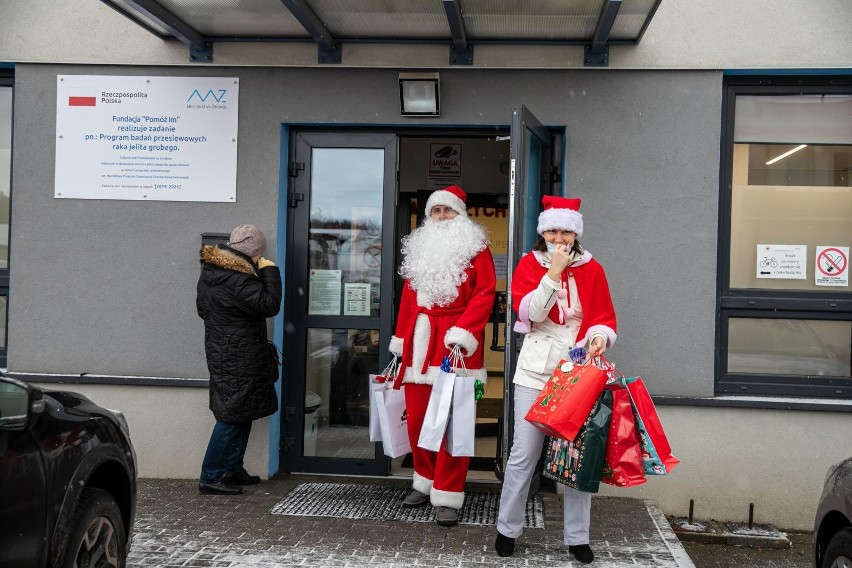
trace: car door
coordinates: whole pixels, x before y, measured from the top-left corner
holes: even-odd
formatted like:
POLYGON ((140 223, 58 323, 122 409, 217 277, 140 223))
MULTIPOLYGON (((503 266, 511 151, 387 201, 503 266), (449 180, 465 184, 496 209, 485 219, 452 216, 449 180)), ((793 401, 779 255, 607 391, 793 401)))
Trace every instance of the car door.
POLYGON ((27 419, 31 394, 24 384, 4 378, 0 380, 0 567, 37 566, 41 564, 41 556, 45 548, 46 528, 46 497, 45 474, 39 447, 27 419))

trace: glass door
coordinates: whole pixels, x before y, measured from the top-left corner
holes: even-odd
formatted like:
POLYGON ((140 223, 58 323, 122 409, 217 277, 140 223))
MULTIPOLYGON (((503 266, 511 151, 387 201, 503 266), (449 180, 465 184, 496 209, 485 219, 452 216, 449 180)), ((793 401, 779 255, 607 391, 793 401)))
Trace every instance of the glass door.
POLYGON ((505 350, 504 408, 502 446, 500 469, 498 476, 502 477, 502 467, 507 459, 513 436, 513 387, 512 378, 520 346, 519 337, 512 330, 515 316, 511 309, 512 303, 511 289, 512 271, 522 256, 531 249, 537 238, 537 222, 541 204, 541 196, 551 192, 552 135, 528 109, 523 107, 513 110, 511 132, 510 161, 509 228, 507 271, 507 317, 505 350))
POLYGON ((397 153, 396 135, 385 133, 300 132, 295 135, 291 185, 286 274, 284 399, 282 457, 286 471, 352 474, 386 474, 390 465, 379 444, 369 442, 368 428, 369 418, 368 374, 377 372, 389 362, 388 343, 392 333, 393 264, 397 153))

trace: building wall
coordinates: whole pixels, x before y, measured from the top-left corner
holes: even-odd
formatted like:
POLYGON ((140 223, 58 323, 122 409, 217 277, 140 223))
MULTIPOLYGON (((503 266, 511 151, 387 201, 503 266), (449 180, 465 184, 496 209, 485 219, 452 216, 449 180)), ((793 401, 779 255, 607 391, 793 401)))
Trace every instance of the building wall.
POLYGON ((512 107, 526 103, 546 125, 567 126, 566 192, 584 199, 585 231, 583 242, 608 270, 622 337, 611 355, 654 378, 654 394, 709 397, 713 392, 714 312, 721 76, 718 72, 447 71, 442 74, 445 113, 438 120, 400 120, 394 70, 228 69, 208 68, 204 71, 240 78, 237 201, 229 204, 55 199, 53 193, 56 74, 159 75, 177 71, 167 68, 18 65, 16 75, 11 304, 8 370, 15 372, 203 378, 206 374, 203 353, 203 328, 195 312, 194 293, 198 272, 197 253, 202 232, 227 232, 238 223, 250 221, 272 236, 277 230, 280 136, 281 123, 338 124, 509 125, 512 107), (496 87, 483 92, 483 80, 496 87))
MULTIPOLYGON (((852 60, 848 23, 852 18, 852 5, 846 0, 762 0, 758 1, 718 0, 697 3, 687 0, 663 0, 638 46, 613 46, 610 51, 610 69, 732 69, 845 68, 852 60)), ((0 34, 0 61, 146 65, 188 65, 188 48, 178 41, 164 42, 98 0, 4 0, 0 5, 0 19, 9 33, 0 34)), ((342 66, 437 68, 448 67, 448 45, 344 44, 342 66)), ((475 48, 474 66, 485 68, 562 68, 583 66, 583 46, 479 46, 475 48)), ((214 63, 221 65, 316 66, 317 48, 311 43, 219 43, 214 46, 214 63)))

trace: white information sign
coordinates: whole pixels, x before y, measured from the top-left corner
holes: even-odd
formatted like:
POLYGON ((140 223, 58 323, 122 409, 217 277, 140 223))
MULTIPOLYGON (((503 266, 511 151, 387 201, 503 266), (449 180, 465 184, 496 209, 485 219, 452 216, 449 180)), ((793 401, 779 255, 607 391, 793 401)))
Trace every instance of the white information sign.
POLYGON ((61 75, 57 78, 55 198, 178 201, 236 202, 236 180, 239 82, 236 78, 212 77, 149 77, 61 75))
POLYGON ((341 288, 342 270, 328 270, 310 269, 309 288, 309 306, 308 311, 309 315, 340 315, 341 295, 341 288))
POLYGON ((849 247, 833 246, 816 246, 815 286, 849 286, 849 247))
POLYGON ((807 245, 791 245, 757 244, 756 277, 760 279, 806 279, 807 245))
POLYGON ((371 304, 370 283, 346 283, 344 286, 344 316, 369 316, 371 304))

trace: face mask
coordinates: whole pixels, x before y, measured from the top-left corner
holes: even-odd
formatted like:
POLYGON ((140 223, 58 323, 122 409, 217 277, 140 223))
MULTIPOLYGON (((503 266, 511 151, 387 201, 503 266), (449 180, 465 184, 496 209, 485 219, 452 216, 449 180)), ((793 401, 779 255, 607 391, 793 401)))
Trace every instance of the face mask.
POLYGON ((546 242, 546 247, 547 253, 552 255, 555 250, 556 246, 556 244, 554 243, 546 242))

